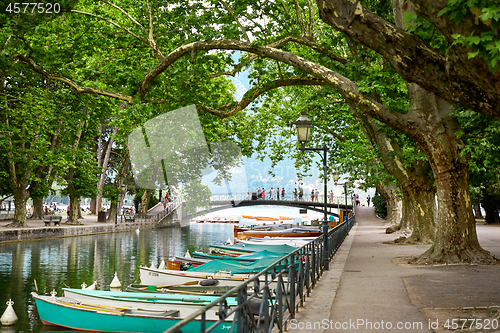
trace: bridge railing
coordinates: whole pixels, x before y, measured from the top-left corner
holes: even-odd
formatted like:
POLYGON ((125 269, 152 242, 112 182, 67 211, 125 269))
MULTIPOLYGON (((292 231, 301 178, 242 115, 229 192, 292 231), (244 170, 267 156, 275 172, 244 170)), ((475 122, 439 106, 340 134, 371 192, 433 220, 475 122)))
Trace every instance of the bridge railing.
MULTIPOLYGON (((180 332, 183 326, 198 318, 202 318, 198 322, 200 326, 199 332, 210 332, 214 330, 221 330, 220 325, 224 325, 224 329, 230 328, 227 332, 283 332, 292 318, 294 319, 298 309, 310 295, 324 269, 325 256, 323 235, 278 260, 251 278, 240 284, 206 306, 188 316, 163 333, 180 332), (212 322, 207 322, 206 311, 218 306, 219 320, 212 322), (230 308, 226 299, 236 293, 238 305, 230 308), (227 319, 232 316, 232 320, 227 319)), ((329 230, 326 254, 329 261, 340 246, 355 222, 354 217, 347 221, 329 230)))
MULTIPOLYGON (((212 202, 223 201, 229 201, 233 200, 238 201, 247 200, 251 200, 251 194, 249 195, 242 193, 231 194, 233 195, 223 194, 214 194, 210 197, 212 202)), ((296 197, 293 193, 286 193, 284 198, 280 195, 279 199, 275 194, 274 199, 270 198, 268 193, 264 199, 257 199, 267 201, 271 200, 278 201, 300 201, 298 194, 296 197)), ((312 200, 310 194, 308 195, 304 194, 304 195, 301 201, 308 202, 314 202, 323 203, 323 195, 319 194, 317 199, 312 200)), ((331 204, 336 204, 345 205, 345 196, 334 196, 331 204)), ((352 199, 348 197, 348 201, 347 204, 350 205, 352 204, 352 199)), ((328 200, 326 201, 329 203, 331 202, 328 200)))
POLYGON ((137 222, 155 222, 159 223, 163 221, 164 219, 178 208, 182 203, 182 199, 180 198, 175 198, 173 201, 166 204, 164 209, 161 211, 155 214, 135 214, 134 217, 134 221, 137 222))

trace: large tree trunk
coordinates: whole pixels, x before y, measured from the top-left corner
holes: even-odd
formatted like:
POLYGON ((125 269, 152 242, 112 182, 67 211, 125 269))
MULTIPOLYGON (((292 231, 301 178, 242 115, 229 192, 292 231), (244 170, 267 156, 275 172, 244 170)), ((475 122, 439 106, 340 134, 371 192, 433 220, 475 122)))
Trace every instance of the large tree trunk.
POLYGON ((401 211, 401 199, 397 193, 397 186, 392 184, 390 185, 379 183, 375 185, 378 192, 384 199, 386 201, 387 209, 386 223, 392 226, 399 226, 401 219, 402 214, 401 211))
POLYGON ((482 213, 481 210, 480 204, 475 204, 473 208, 474 208, 474 215, 476 219, 483 219, 482 213))
MULTIPOLYGON (((412 230, 411 236, 407 238, 402 238, 397 240, 398 243, 410 244, 421 243, 431 243, 434 237, 435 227, 435 221, 434 217, 435 207, 435 192, 432 187, 432 183, 424 184, 429 186, 422 186, 416 181, 413 186, 404 191, 403 197, 406 197, 407 213, 408 214, 405 228, 412 230)), ((402 220, 403 223, 404 218, 402 220)))
MULTIPOLYGON (((115 188, 119 191, 116 199, 114 198, 111 203, 108 218, 108 222, 117 223, 116 218, 117 220, 117 212, 120 208, 121 205, 119 203, 124 199, 124 194, 121 190, 121 185, 125 176, 128 171, 130 164, 130 157, 129 153, 128 146, 124 146, 124 153, 122 159, 122 163, 119 171, 115 178, 115 188)), ((146 205, 147 208, 147 202, 146 205)))
MULTIPOLYGON (((7 225, 9 227, 27 227, 26 208, 26 204, 29 197, 29 192, 23 187, 13 187, 13 195, 15 202, 15 209, 14 218, 13 222, 7 225)), ((26 184, 27 186, 27 181, 26 184)))
POLYGON ((81 224, 78 220, 81 211, 80 202, 80 197, 76 195, 70 193, 69 197, 70 199, 70 210, 68 214, 68 220, 67 218, 66 224, 72 224, 76 225, 81 224))
POLYGON ((96 215, 97 213, 96 207, 97 207, 96 203, 96 199, 95 198, 91 198, 90 205, 90 214, 92 215, 96 215))
POLYGON ((149 203, 150 198, 151 196, 152 190, 148 189, 144 192, 144 193, 141 198, 141 205, 140 209, 139 214, 147 214, 149 203))
POLYGON ((482 205, 485 211, 485 222, 489 224, 494 223, 500 223, 499 210, 499 205, 498 198, 495 194, 493 189, 490 187, 483 190, 483 196, 482 205))
POLYGON ((408 84, 411 103, 411 112, 420 115, 413 124, 407 124, 414 133, 414 137, 425 152, 434 174, 437 192, 438 208, 437 225, 434 242, 430 249, 417 259, 420 263, 459 263, 463 262, 476 263, 489 263, 497 261, 491 254, 480 247, 477 237, 469 190, 468 160, 460 153, 464 143, 455 135, 460 129, 457 119, 451 115, 451 105, 443 100, 437 98, 414 84, 408 84), (425 125, 426 129, 418 128, 425 125))
POLYGON ((103 189, 106 176, 107 167, 109 162, 111 150, 113 145, 114 141, 112 137, 110 137, 107 143, 105 154, 102 165, 100 179, 97 186, 98 188, 98 193, 96 199, 96 205, 97 211, 101 211, 102 207, 103 189))
MULTIPOLYGON (((408 231, 412 230, 412 235, 408 238, 403 237, 395 241, 399 243, 429 243, 433 238, 435 221, 434 210, 435 206, 433 182, 429 175, 430 171, 430 167, 427 161, 422 161, 416 160, 408 164, 403 163, 395 153, 402 154, 402 149, 396 141, 389 138, 383 129, 379 128, 370 116, 359 113, 355 107, 351 104, 351 110, 354 116, 359 120, 362 125, 363 132, 372 145, 376 145, 380 154, 382 162, 387 172, 397 180, 397 185, 401 190, 402 194, 403 212, 400 227, 390 227, 388 232, 397 230, 408 231)), ((415 148, 415 152, 422 151, 418 145, 415 148)), ((374 94, 373 99, 379 99, 374 94)))
POLYGON ((32 219, 37 220, 43 220, 44 216, 43 205, 43 199, 33 199, 33 214, 32 219))

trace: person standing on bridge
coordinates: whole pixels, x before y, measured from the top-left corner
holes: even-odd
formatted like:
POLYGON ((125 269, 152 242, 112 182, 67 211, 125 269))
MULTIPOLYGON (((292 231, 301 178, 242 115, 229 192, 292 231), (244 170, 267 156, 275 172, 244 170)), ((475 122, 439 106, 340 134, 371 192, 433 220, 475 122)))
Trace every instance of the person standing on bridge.
POLYGON ((319 190, 317 189, 315 189, 314 198, 315 196, 315 201, 318 202, 319 202, 319 190))
POLYGON ((282 195, 281 194, 282 200, 285 200, 285 189, 283 186, 282 191, 281 193, 282 195))
POLYGON ((311 202, 314 202, 315 194, 314 189, 312 189, 311 192, 311 202))
POLYGON ((265 200, 265 188, 263 188, 262 191, 262 200, 265 200))
POLYGON ((279 186, 276 191, 277 195, 277 199, 279 202, 280 198, 280 191, 279 186))
POLYGON ((297 201, 297 189, 295 188, 293 192, 294 196, 294 200, 297 201))
POLYGON ((275 195, 274 189, 272 186, 269 192, 269 198, 270 200, 274 200, 274 193, 275 195))

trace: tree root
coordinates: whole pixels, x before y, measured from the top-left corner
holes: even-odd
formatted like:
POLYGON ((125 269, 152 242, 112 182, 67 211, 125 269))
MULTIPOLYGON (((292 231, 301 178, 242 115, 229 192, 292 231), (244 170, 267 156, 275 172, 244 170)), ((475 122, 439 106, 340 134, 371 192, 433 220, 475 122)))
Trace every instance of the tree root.
POLYGON ((26 228, 30 227, 28 225, 24 225, 17 223, 12 222, 12 223, 5 225, 5 227, 10 228, 26 228))
POLYGON ((402 236, 396 239, 392 242, 391 243, 398 245, 429 245, 433 243, 433 239, 425 238, 417 239, 412 235, 408 237, 402 236))
POLYGON ((436 245, 434 245, 421 255, 410 260, 409 262, 413 264, 420 265, 451 264, 467 264, 490 265, 496 265, 500 264, 499 260, 489 252, 479 247, 479 248, 458 249, 454 251, 447 249, 436 249, 436 245))

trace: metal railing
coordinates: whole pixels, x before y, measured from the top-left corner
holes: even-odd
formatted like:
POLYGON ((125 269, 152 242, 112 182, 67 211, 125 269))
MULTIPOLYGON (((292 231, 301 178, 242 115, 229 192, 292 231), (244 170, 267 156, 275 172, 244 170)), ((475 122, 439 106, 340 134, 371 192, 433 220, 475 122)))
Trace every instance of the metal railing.
MULTIPOLYGON (((236 201, 251 200, 251 195, 240 193, 230 195, 228 194, 213 194, 211 197, 211 202, 224 201, 229 201, 234 200, 236 201)), ((299 196, 295 197, 294 193, 287 193, 284 198, 280 195, 279 199, 275 194, 274 199, 270 198, 268 193, 265 199, 259 199, 257 200, 270 201, 300 201, 299 196)), ((317 200, 312 201, 310 194, 308 195, 304 194, 301 202, 316 202, 319 204, 323 204, 323 195, 319 194, 317 200)), ((328 201, 329 204, 336 204, 345 205, 345 196, 334 196, 331 203, 328 201)), ((352 204, 352 198, 349 198, 348 203, 349 205, 352 204)))
POLYGON ((274 331, 283 332, 290 320, 294 318, 298 307, 303 306, 304 299, 310 296, 311 292, 324 270, 324 257, 326 252, 329 261, 340 246, 355 222, 354 216, 346 222, 340 224, 329 230, 328 236, 327 251, 323 251, 324 243, 324 237, 320 236, 289 254, 281 258, 251 278, 232 289, 216 300, 185 318, 163 333, 180 333, 183 326, 199 317, 200 328, 199 332, 210 332, 222 324, 231 325, 229 332, 269 332, 274 331), (218 306, 219 320, 214 322, 206 322, 206 310, 218 306), (228 308, 226 298, 237 293, 238 305, 233 308, 228 308), (227 319, 233 315, 233 320, 227 319))
MULTIPOLYGON (((132 215, 135 222, 155 222, 159 223, 163 221, 166 217, 176 210, 182 203, 181 198, 177 198, 165 205, 165 209, 155 214, 136 214, 132 215)), ((127 221, 126 215, 121 215, 121 222, 127 221)))

